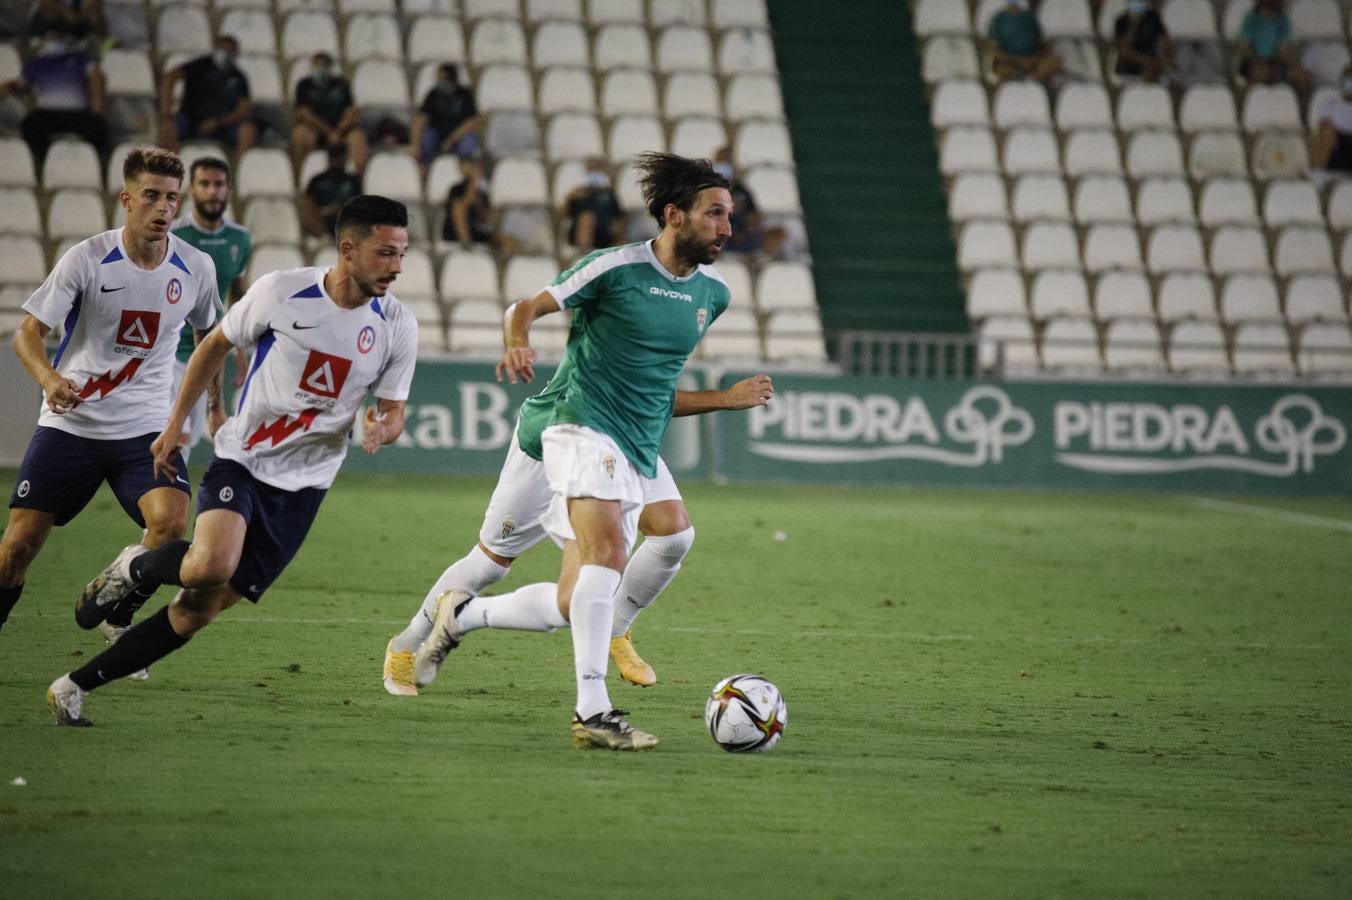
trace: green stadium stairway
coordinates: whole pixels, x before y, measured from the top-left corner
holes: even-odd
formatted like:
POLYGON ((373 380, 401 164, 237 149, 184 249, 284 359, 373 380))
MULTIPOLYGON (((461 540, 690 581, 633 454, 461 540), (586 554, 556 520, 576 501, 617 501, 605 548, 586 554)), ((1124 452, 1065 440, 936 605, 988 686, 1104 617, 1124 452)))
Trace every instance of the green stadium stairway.
POLYGON ((966 332, 968 328, 953 242, 908 5, 902 0, 853 0, 847 3, 823 3, 818 0, 773 0, 769 10, 824 327, 828 333, 846 330, 929 332, 966 332))

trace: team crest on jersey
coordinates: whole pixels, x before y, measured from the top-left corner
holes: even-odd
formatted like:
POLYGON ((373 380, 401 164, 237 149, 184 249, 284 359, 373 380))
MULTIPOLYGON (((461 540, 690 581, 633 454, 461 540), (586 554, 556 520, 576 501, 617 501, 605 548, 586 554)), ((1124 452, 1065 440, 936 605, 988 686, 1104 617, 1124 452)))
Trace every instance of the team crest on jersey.
POLYGON ((512 519, 508 518, 503 520, 501 527, 501 536, 504 540, 511 535, 516 529, 516 524, 512 519))
POLYGON ((697 330, 702 333, 705 330, 708 314, 706 309, 700 308, 697 312, 696 318, 697 320, 697 330))
POLYGON ((327 398, 338 398, 351 367, 351 360, 327 354, 314 350, 310 350, 300 381, 300 389, 306 392, 327 398))
POLYGON ((122 310, 116 341, 118 345, 148 350, 152 348, 158 336, 160 313, 156 311, 138 310, 122 310))
POLYGON ((174 304, 178 303, 182 296, 182 283, 176 278, 172 278, 168 283, 166 290, 166 298, 170 304, 174 304))
POLYGON ((615 466, 616 462, 614 456, 609 454, 602 457, 602 464, 608 476, 612 479, 614 478, 615 466))
POLYGON ((375 342, 375 330, 369 325, 364 327, 360 332, 357 339, 357 348, 360 353, 365 354, 369 352, 374 346, 375 342))

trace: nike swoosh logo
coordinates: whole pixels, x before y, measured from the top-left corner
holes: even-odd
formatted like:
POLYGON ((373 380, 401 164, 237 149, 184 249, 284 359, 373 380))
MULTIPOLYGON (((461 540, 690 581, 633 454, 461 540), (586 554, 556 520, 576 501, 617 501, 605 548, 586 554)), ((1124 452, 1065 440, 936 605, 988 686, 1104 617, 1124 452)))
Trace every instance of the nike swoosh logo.
POLYGON ((293 320, 293 329, 298 330, 303 330, 310 329, 318 327, 318 324, 302 325, 297 321, 293 320))
POLYGON ((111 288, 106 286, 101 286, 100 291, 101 293, 105 293, 119 291, 125 289, 126 286, 123 286, 111 288))

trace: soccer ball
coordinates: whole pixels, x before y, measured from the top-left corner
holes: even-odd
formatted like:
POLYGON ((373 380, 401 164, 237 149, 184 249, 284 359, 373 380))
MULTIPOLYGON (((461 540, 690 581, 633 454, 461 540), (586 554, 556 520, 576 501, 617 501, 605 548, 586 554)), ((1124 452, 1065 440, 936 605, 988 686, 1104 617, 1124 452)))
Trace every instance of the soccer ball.
POLYGON ((706 703, 705 722, 715 742, 729 752, 768 751, 778 743, 787 724, 787 706, 778 688, 764 677, 750 674, 739 674, 722 679, 713 687, 706 703))

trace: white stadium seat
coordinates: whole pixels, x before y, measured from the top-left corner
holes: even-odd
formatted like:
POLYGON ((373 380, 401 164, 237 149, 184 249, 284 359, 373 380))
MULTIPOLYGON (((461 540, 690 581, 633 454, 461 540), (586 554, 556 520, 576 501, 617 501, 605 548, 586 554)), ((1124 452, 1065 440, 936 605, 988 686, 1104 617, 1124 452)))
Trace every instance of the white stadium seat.
POLYGON ((1063 164, 1067 174, 1073 177, 1094 174, 1123 175, 1120 151, 1115 133, 1107 130, 1087 129, 1072 132, 1067 139, 1063 153, 1063 164))
POLYGON ((31 235, 39 238, 43 236, 44 230, 36 194, 28 187, 16 186, 0 187, 0 208, 6 211, 2 231, 6 233, 31 235))
POLYGON ((817 298, 811 270, 806 264, 786 262, 771 262, 764 267, 756 280, 755 292, 759 307, 765 311, 808 309, 815 310, 817 306, 817 298))
MULTIPOLYGON (((712 74, 705 72, 676 72, 667 77, 663 93, 663 109, 667 118, 672 119, 690 115, 715 117, 722 117, 723 107, 717 82, 712 74)), ((738 109, 738 115, 728 115, 735 121, 747 117, 745 109, 738 109)), ((772 110, 767 110, 765 115, 770 116, 774 114, 772 110)))
POLYGON ((958 223, 971 219, 1008 218, 1009 212, 1003 179, 996 175, 980 173, 969 173, 955 177, 949 196, 949 218, 958 223))
POLYGON ((1022 244, 1022 254, 1023 268, 1029 272, 1044 269, 1080 269, 1082 265, 1076 234, 1072 226, 1066 223, 1052 222, 1037 222, 1028 227, 1024 233, 1022 244))
POLYGON ((1090 227, 1085 235, 1083 257, 1085 267, 1088 271, 1097 273, 1114 269, 1141 270, 1144 266, 1141 256, 1140 244, 1135 228, 1129 225, 1111 224, 1101 224, 1090 227))
POLYGON ((1295 374, 1290 348, 1290 340, 1285 326, 1281 324, 1247 323, 1236 329, 1234 340, 1233 363, 1236 373, 1243 375, 1256 375, 1272 377, 1288 377, 1295 374))
POLYGON ((777 69, 773 44, 767 31, 756 29, 739 29, 726 30, 719 39, 717 49, 717 70, 725 76, 743 73, 775 73, 777 69))
POLYGON ((1179 107, 1179 126, 1182 131, 1189 134, 1202 131, 1236 131, 1239 127, 1232 93, 1226 85, 1196 84, 1188 87, 1179 107))
POLYGON ((1298 325, 1315 321, 1348 322, 1348 315, 1342 290, 1336 277, 1332 275, 1311 274, 1296 276, 1289 281, 1285 294, 1285 315, 1289 324, 1298 325))
POLYGON ((1251 225, 1259 222, 1257 204, 1251 185, 1245 180, 1234 178, 1213 178, 1203 186, 1199 200, 1199 216, 1203 225, 1211 228, 1229 224, 1251 225))
POLYGON ((1140 224, 1146 227, 1172 223, 1194 224, 1196 220, 1191 189, 1187 181, 1181 178, 1165 177, 1147 179, 1139 186, 1136 205, 1136 214, 1140 224))
POLYGON ((1208 258, 1211 271, 1218 276, 1238 273, 1255 272, 1266 273, 1271 271, 1267 243, 1261 231, 1256 228, 1245 226, 1224 226, 1215 231, 1210 240, 1208 258))
POLYGON ((1149 282, 1144 275, 1134 272, 1109 272, 1100 277, 1095 285, 1093 305, 1095 317, 1101 321, 1129 318, 1154 318, 1154 312, 1149 282))
POLYGON ((1186 321, 1175 326, 1170 333, 1168 354, 1170 367, 1174 372, 1219 376, 1227 376, 1230 371, 1230 364, 1226 354, 1224 336, 1219 326, 1212 322, 1202 321, 1186 321))
POLYGON ((658 36, 656 44, 655 67, 659 72, 668 73, 682 71, 713 72, 713 50, 708 31, 703 28, 677 25, 664 28, 658 36))
POLYGON ((535 296, 558 275, 558 262, 551 257, 518 255, 508 260, 503 277, 503 289, 504 299, 509 303, 535 296))
POLYGON ((1075 187, 1074 204, 1075 217, 1081 224, 1110 223, 1129 223, 1134 221, 1130 197, 1125 180, 1114 175, 1091 175, 1080 179, 1075 187))
MULTIPOLYGON (((659 111, 658 96, 655 82, 651 73, 641 69, 613 69, 603 77, 601 93, 601 113, 609 118, 623 114, 654 114, 659 111)), ((668 111, 667 116, 673 115, 668 111)))
POLYGON ((108 223, 104 206, 100 193, 90 190, 68 189, 57 192, 52 198, 48 211, 47 237, 54 240, 69 238, 83 239, 107 229, 108 223))
POLYGON ((1051 319, 1057 316, 1072 316, 1087 317, 1090 313, 1088 286, 1082 273, 1078 271, 1046 270, 1038 273, 1033 279, 1029 307, 1032 318, 1039 320, 1051 319))
POLYGON ((960 269, 967 271, 980 268, 999 267, 1018 267, 1018 257, 1013 230, 1006 222, 977 221, 969 223, 961 230, 958 243, 958 260, 960 269))
POLYGON ((1147 245, 1147 267, 1153 275, 1164 275, 1177 272, 1201 272, 1207 269, 1201 234, 1195 226, 1186 224, 1172 224, 1155 228, 1151 233, 1147 245))
POLYGON ((984 269, 976 272, 969 283, 966 295, 966 309, 968 318, 979 321, 991 316, 1010 315, 1027 315, 1026 291, 1022 277, 1016 269, 984 269))
MULTIPOLYGON (((954 127, 944 132, 940 147, 940 169, 943 174, 951 176, 963 172, 999 172, 1001 167, 998 159, 994 137, 990 129, 982 127, 954 127)), ((1352 215, 1352 203, 1349 210, 1352 215)))
POLYGON ((1199 272, 1169 274, 1160 283, 1157 298, 1157 313, 1162 322, 1176 322, 1188 319, 1214 321, 1217 317, 1214 287, 1210 277, 1199 272))
POLYGON ((954 126, 968 125, 988 127, 991 123, 986 92, 980 82, 954 80, 941 83, 936 89, 931 99, 931 120, 935 127, 940 130, 954 126))
POLYGON ((1118 97, 1116 117, 1118 128, 1128 132, 1146 129, 1159 129, 1172 130, 1174 126, 1172 102, 1168 93, 1163 87, 1153 84, 1138 83, 1125 85, 1118 97))
POLYGON ((1081 318, 1061 318, 1050 321, 1043 332, 1042 358, 1045 367, 1073 372, 1097 372, 1102 370, 1102 360, 1099 353, 1098 336, 1093 321, 1081 318))
POLYGON ((1011 203, 1013 217, 1016 222, 1023 223, 1040 220, 1051 220, 1068 221, 1071 217, 1069 200, 1064 181, 1059 175, 1048 175, 1033 174, 1020 177, 1014 185, 1011 203))
POLYGON ((1039 362, 1032 324, 1026 316, 993 316, 983 321, 978 331, 978 362, 983 371, 1001 371, 1005 374, 1025 373, 1038 369, 1039 362))
POLYGON ((1196 135, 1190 143, 1188 158, 1188 174, 1198 181, 1217 176, 1248 177, 1248 168, 1244 147, 1239 134, 1231 132, 1204 132, 1196 135))
POLYGON ((1345 378, 1352 376, 1352 334, 1346 324, 1316 323, 1308 326, 1301 332, 1297 352, 1301 370, 1307 374, 1318 376, 1325 375, 1335 375, 1345 378))
POLYGON ((1166 368, 1159 329, 1155 322, 1138 320, 1119 320, 1108 323, 1104 336, 1104 359, 1107 370, 1115 372, 1130 372, 1153 373, 1161 372, 1166 368))
POLYGON ((1225 323, 1232 324, 1244 321, 1276 321, 1282 318, 1276 285, 1270 275, 1252 273, 1233 275, 1226 279, 1222 287, 1220 301, 1221 318, 1225 323))
POLYGON ((1277 239, 1274 251, 1274 268, 1279 276, 1288 277, 1299 274, 1324 274, 1333 275, 1337 273, 1333 255, 1333 248, 1326 230, 1322 227, 1313 227, 1296 225, 1282 229, 1277 239))
POLYGON ((1106 89, 1100 84, 1089 82, 1071 82, 1061 89, 1056 99, 1056 125, 1062 131, 1088 128, 1099 129, 1112 129, 1113 123, 1109 99, 1106 89))
POLYGON ((566 67, 552 67, 545 70, 540 78, 536 107, 541 115, 549 116, 559 112, 572 112, 595 113, 597 109, 595 86, 589 69, 566 67))
POLYGON ((1010 130, 1005 137, 1003 153, 1003 168, 1007 175, 1016 176, 1031 173, 1050 173, 1059 174, 1061 170, 1059 149, 1054 132, 1049 129, 1024 127, 1010 130))
POLYGON ((443 262, 440 275, 440 295, 448 300, 471 298, 490 300, 499 305, 500 289, 497 265, 492 256, 486 253, 457 251, 448 254, 443 262))

